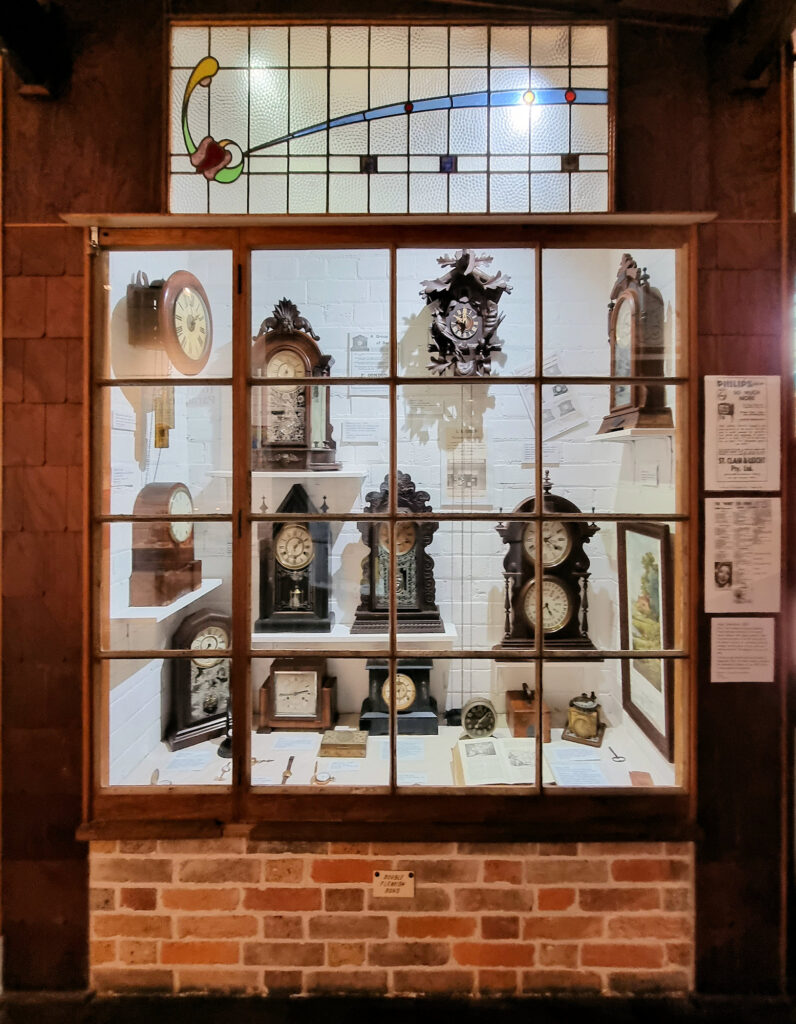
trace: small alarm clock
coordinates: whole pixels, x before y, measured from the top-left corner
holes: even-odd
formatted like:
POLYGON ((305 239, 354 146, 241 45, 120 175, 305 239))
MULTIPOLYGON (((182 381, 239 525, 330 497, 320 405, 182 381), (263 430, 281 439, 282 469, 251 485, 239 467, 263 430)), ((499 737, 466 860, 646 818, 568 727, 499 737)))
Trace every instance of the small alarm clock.
POLYGON ((579 696, 574 697, 569 703, 566 725, 562 732, 562 739, 595 747, 601 746, 605 730, 605 724, 600 719, 600 706, 594 692, 588 695, 584 692, 579 696))

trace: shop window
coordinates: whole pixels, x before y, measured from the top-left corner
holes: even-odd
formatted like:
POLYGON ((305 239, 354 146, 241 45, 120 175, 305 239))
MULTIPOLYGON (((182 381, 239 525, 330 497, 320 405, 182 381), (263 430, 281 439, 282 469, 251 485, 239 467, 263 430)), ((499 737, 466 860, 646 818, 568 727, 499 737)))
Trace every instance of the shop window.
POLYGON ((622 819, 646 797, 660 806, 659 823, 686 805, 688 764, 690 491, 688 487, 687 236, 685 229, 589 227, 586 247, 548 227, 531 241, 523 228, 460 228, 440 230, 349 227, 337 238, 304 229, 194 230, 190 249, 177 231, 105 230, 95 265, 94 453, 92 514, 95 742, 91 816, 293 821, 320 819, 398 821, 422 831, 433 821, 511 814, 521 832, 548 816, 571 822, 571 798, 584 797, 594 818, 622 819))
POLYGON ((608 30, 604 25, 503 26, 385 25, 204 26, 174 25, 171 31, 171 108, 169 204, 171 213, 324 214, 567 213, 604 212, 612 207, 608 30))

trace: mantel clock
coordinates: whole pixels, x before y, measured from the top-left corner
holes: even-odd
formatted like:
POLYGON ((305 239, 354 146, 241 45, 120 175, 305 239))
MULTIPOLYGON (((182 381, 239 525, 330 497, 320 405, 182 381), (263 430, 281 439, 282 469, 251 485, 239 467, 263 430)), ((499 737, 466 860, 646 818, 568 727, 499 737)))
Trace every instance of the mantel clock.
MULTIPOLYGON (((129 583, 129 600, 131 606, 163 606, 200 587, 202 582, 202 561, 194 558, 194 526, 191 521, 159 521, 132 522, 132 570, 129 583)), ((132 511, 135 516, 162 516, 189 515, 193 513, 193 500, 185 484, 178 482, 156 482, 147 485, 139 492, 132 511)))
MULTIPOLYGON (((611 353, 611 377, 662 376, 664 371, 664 302, 659 289, 650 286, 647 269, 640 269, 631 255, 626 253, 622 258, 608 307, 608 337, 611 353)), ((630 427, 653 428, 673 428, 672 412, 665 404, 665 385, 655 383, 643 384, 614 382, 610 387, 610 408, 597 433, 605 433, 630 427)))
POLYGON ((225 730, 227 709, 229 698, 230 658, 218 656, 217 651, 230 648, 231 624, 229 616, 211 609, 203 609, 188 616, 182 621, 172 637, 172 648, 195 651, 191 657, 171 659, 172 678, 170 715, 166 739, 171 750, 177 750, 221 734, 225 730))
MULTIPOLYGON (((329 523, 315 520, 304 522, 294 517, 301 514, 314 515, 320 514, 301 484, 294 484, 276 512, 292 516, 287 520, 260 523, 258 529, 260 568, 260 615, 255 624, 255 632, 330 632, 335 617, 330 610, 330 570, 331 528, 329 523)), ((326 512, 325 504, 320 511, 326 512)))
MULTIPOLYGON (((439 524, 429 520, 398 519, 394 527, 396 571, 395 592, 398 632, 444 632, 444 627, 435 598, 434 562, 426 551, 439 524)), ((384 520, 365 520, 356 524, 369 551, 362 563, 360 603, 355 613, 351 633, 385 632, 388 628, 390 617, 390 524, 384 520)), ((411 513, 431 512, 428 492, 417 490, 410 475, 397 471, 397 510, 411 513)), ((385 476, 379 490, 368 493, 364 512, 369 513, 386 513, 389 508, 389 477, 385 476)))
POLYGON ((269 674, 259 691, 259 733, 268 733, 274 730, 324 730, 331 729, 337 717, 336 702, 336 678, 326 676, 326 660, 321 657, 279 658, 273 660, 269 674))
POLYGON ((341 466, 336 460, 336 447, 330 423, 328 386, 310 382, 315 378, 328 378, 333 358, 322 353, 317 343, 320 339, 292 301, 284 298, 274 308, 272 315, 264 320, 252 346, 252 371, 255 377, 274 379, 274 383, 253 387, 252 392, 252 469, 257 470, 337 470, 341 466))
MULTIPOLYGON (((496 649, 533 645, 537 627, 537 579, 541 576, 541 626, 546 647, 573 650, 594 650, 594 645, 588 635, 588 595, 589 561, 583 547, 599 529, 595 524, 549 518, 542 521, 542 549, 540 558, 536 549, 536 522, 513 520, 506 525, 498 523, 497 530, 508 549, 503 562, 506 593, 504 637, 496 649), (541 574, 536 569, 541 560, 541 574)), ((554 517, 556 513, 580 513, 580 509, 567 499, 552 493, 552 483, 546 471, 543 487, 543 512, 554 517)), ((514 514, 533 513, 536 501, 532 496, 516 507, 514 514)))
POLYGON ((395 702, 397 717, 397 731, 399 735, 438 735, 438 718, 436 701, 430 694, 430 674, 433 663, 429 658, 399 659, 394 680, 390 677, 388 662, 384 659, 369 659, 366 665, 369 676, 369 692, 362 704, 358 728, 368 731, 372 735, 387 735, 389 731, 389 715, 392 685, 395 685, 395 702))

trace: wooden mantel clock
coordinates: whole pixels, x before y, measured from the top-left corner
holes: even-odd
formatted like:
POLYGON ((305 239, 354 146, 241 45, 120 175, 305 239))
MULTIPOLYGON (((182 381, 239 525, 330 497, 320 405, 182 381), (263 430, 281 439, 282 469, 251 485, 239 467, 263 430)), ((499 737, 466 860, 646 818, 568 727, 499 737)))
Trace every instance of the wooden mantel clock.
MULTIPOLYGON (((435 598, 434 561, 426 552, 439 525, 429 520, 400 519, 395 523, 397 628, 399 632, 444 632, 444 627, 435 598)), ((365 521, 356 524, 369 551, 362 563, 360 603, 356 611, 351 633, 387 632, 390 616, 390 528, 385 520, 365 521)), ((413 513, 434 511, 428 503, 429 493, 417 490, 409 474, 397 471, 397 510, 413 513)), ((389 507, 389 477, 385 476, 379 490, 368 493, 364 512, 369 513, 385 513, 389 507)))
MULTIPOLYGON (((589 561, 583 547, 599 529, 595 524, 551 518, 543 521, 541 562, 542 594, 542 626, 545 647, 570 650, 595 650, 588 634, 588 595, 589 561)), ((513 520, 506 525, 498 523, 497 530, 508 549, 503 562, 506 593, 506 618, 504 636, 496 650, 533 645, 537 626, 536 586, 537 580, 536 523, 513 520)), ((552 483, 546 471, 543 487, 543 511, 548 514, 581 512, 575 504, 552 492, 552 483)), ((535 500, 532 496, 516 507, 515 514, 535 511, 535 500)))
POLYGON ((252 470, 337 470, 341 466, 336 460, 336 444, 332 437, 329 407, 329 386, 309 383, 314 378, 328 378, 333 357, 322 354, 317 342, 319 338, 291 300, 284 298, 274 308, 272 316, 265 318, 252 345, 251 362, 254 377, 277 378, 284 383, 252 387, 252 470))
MULTIPOLYGON (((194 526, 192 522, 159 520, 132 523, 132 570, 129 583, 129 601, 131 606, 163 606, 200 587, 202 582, 202 561, 194 558, 194 526)), ((140 491, 134 503, 133 514, 137 516, 162 516, 189 515, 193 513, 193 500, 186 485, 179 482, 158 482, 148 484, 140 491)))
MULTIPOLYGON (((610 295, 608 325, 612 377, 631 377, 635 376, 662 377, 664 370, 664 302, 659 289, 650 286, 646 269, 640 269, 631 255, 626 253, 622 258, 615 283, 610 295)), ((672 411, 665 405, 665 384, 612 383, 610 387, 610 408, 597 433, 605 433, 626 428, 673 428, 672 411)))
POLYGON ((287 658, 276 658, 272 663, 269 674, 259 691, 259 718, 258 733, 268 733, 274 730, 301 730, 310 731, 332 729, 337 717, 336 698, 336 678, 327 676, 325 659, 321 657, 287 658))
MULTIPOLYGON (((320 515, 301 484, 294 484, 276 511, 291 515, 283 522, 276 521, 260 523, 258 529, 260 552, 260 615, 255 624, 255 632, 330 632, 335 616, 330 609, 330 574, 331 528, 329 523, 316 520, 305 522, 295 518, 296 514, 320 515)), ((325 502, 321 511, 326 512, 325 502)))

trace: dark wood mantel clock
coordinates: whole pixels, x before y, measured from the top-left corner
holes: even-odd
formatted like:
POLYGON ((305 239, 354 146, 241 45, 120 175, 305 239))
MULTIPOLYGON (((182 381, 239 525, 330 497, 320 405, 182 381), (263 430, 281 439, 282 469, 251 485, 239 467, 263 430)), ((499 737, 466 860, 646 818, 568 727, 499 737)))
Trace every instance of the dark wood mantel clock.
MULTIPOLYGON (((394 683, 398 735, 438 735, 438 716, 436 700, 430 695, 430 675, 433 662, 426 658, 399 659, 394 683)), ((390 677, 387 659, 369 659, 366 666, 369 676, 369 692, 362 704, 358 728, 368 731, 372 735, 387 735, 389 731, 389 711, 393 681, 390 677)))
POLYGON ((336 443, 332 438, 329 405, 329 386, 310 383, 313 378, 328 378, 333 357, 322 354, 317 342, 319 338, 295 304, 284 297, 274 308, 273 315, 264 320, 253 342, 251 356, 252 373, 256 377, 279 378, 283 383, 252 387, 252 470, 337 470, 341 466, 336 460, 336 443))
MULTIPOLYGON (((194 524, 189 521, 154 521, 132 522, 132 570, 129 582, 129 602, 132 607, 168 605, 183 595, 199 588, 202 582, 202 561, 194 558, 194 524)), ((185 484, 178 482, 157 482, 148 484, 140 491, 134 503, 133 514, 137 516, 162 516, 189 515, 193 513, 193 500, 185 484)))
MULTIPOLYGON (((664 376, 664 302, 659 289, 650 286, 646 268, 640 269, 631 255, 626 253, 622 258, 608 306, 608 330, 611 353, 611 377, 653 376, 664 376)), ((605 433, 626 428, 673 428, 672 411, 665 405, 665 384, 613 383, 610 387, 610 408, 597 433, 605 433)))
MULTIPOLYGON (((258 527, 260 554, 260 615, 255 624, 255 632, 330 632, 335 617, 330 610, 330 572, 331 528, 329 523, 316 520, 305 522, 292 517, 302 514, 315 515, 320 514, 301 484, 294 484, 276 512, 291 514, 291 518, 283 522, 276 521, 260 523, 258 527)), ((320 511, 327 511, 325 503, 320 511)))
POLYGON ((184 618, 172 637, 172 648, 191 650, 193 656, 171 659, 172 682, 171 693, 171 707, 166 739, 171 750, 177 750, 221 734, 225 730, 229 699, 230 659, 218 656, 218 651, 230 648, 231 622, 228 615, 211 609, 203 609, 184 618))
MULTIPOLYGON (((434 561, 426 552, 438 527, 438 523, 428 520, 413 521, 407 518, 398 520, 395 525, 397 626, 399 632, 444 632, 444 627, 435 598, 434 561)), ((387 632, 390 616, 390 526, 385 520, 363 521, 356 524, 369 551, 362 563, 360 603, 356 611, 351 633, 387 632)), ((397 471, 397 504, 398 511, 413 513, 434 511, 428 503, 429 493, 417 490, 409 474, 397 471)), ((369 513, 383 513, 389 510, 389 477, 385 476, 379 490, 368 493, 364 512, 369 513)))
MULTIPOLYGON (((542 627, 545 645, 552 648, 572 650, 595 650, 588 634, 588 583, 590 563, 583 547, 599 529, 595 524, 551 518, 542 522, 542 627)), ((506 525, 498 523, 497 530, 508 549, 504 559, 506 617, 504 637, 495 649, 509 649, 533 644, 537 625, 536 585, 537 581, 536 523, 512 520, 506 525)), ((545 513, 577 513, 582 510, 567 499, 552 493, 552 483, 546 471, 543 487, 543 509, 545 513)), ((532 496, 516 507, 515 513, 532 513, 536 507, 532 496)))

